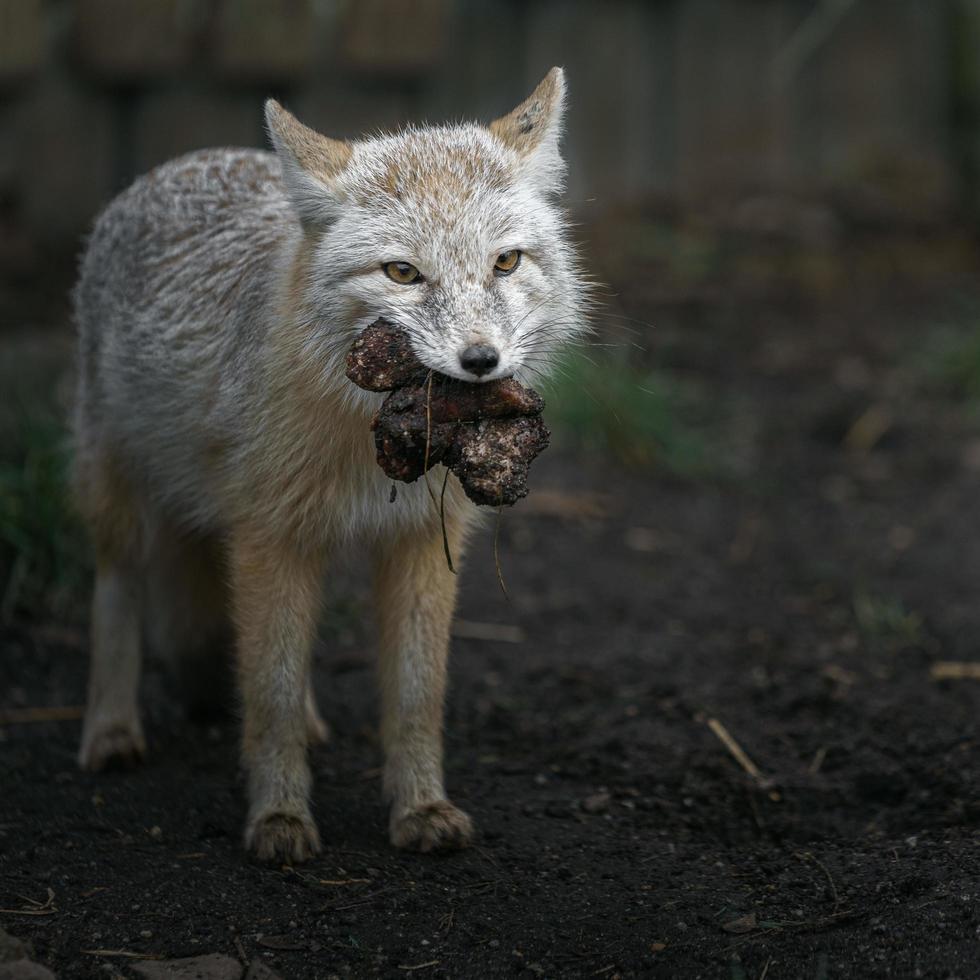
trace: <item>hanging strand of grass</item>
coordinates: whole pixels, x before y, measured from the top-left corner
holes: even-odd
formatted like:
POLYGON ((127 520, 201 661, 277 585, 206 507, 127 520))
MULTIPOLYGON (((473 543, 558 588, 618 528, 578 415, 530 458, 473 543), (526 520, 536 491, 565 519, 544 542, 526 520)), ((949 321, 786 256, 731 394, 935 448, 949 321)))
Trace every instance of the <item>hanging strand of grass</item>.
POLYGON ((445 496, 450 470, 446 467, 440 498, 440 518, 444 549, 446 559, 448 568, 451 573, 456 574, 450 549, 445 519, 445 496))
POLYGON ((423 472, 423 477, 430 500, 435 506, 435 497, 430 484, 428 475, 431 441, 431 430, 432 426, 431 417, 431 400, 433 377, 433 372, 430 368, 427 379, 426 414, 426 439, 424 455, 423 472))
MULTIPOLYGON (((428 475, 430 454, 432 423, 431 412, 431 398, 434 373, 430 369, 427 379, 426 412, 426 439, 423 469, 423 476, 428 494, 432 503, 436 504, 435 497, 430 484, 428 475)), ((445 555, 450 573, 456 574, 450 549, 445 519, 445 496, 449 473, 449 469, 447 466, 445 473, 438 507, 445 555)))
POLYGON ((497 579, 504 596, 510 602, 510 597, 502 574, 502 570, 499 555, 499 534, 501 525, 503 509, 502 503, 498 508, 493 543, 493 552, 497 579))

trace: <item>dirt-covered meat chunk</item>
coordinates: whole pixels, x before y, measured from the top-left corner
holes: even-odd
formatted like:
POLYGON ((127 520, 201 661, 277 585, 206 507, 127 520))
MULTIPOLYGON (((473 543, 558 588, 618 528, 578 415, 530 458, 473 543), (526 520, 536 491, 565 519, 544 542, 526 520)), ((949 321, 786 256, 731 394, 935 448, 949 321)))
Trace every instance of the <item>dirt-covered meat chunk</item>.
POLYGON ((384 319, 379 319, 369 327, 355 340, 346 357, 346 373, 348 378, 363 389, 378 392, 390 391, 425 379, 428 372, 414 354, 407 334, 384 319))
POLYGON ((548 445, 550 434, 539 416, 503 419, 497 418, 486 419, 460 429, 454 445, 455 456, 451 465, 470 499, 479 504, 497 506, 502 504, 511 505, 528 493, 527 479, 530 463, 548 445))
POLYGON ((428 370, 416 359, 406 333, 383 319, 368 327, 351 347, 347 357, 347 377, 365 390, 390 392, 372 422, 379 465, 390 478, 406 482, 417 480, 428 467, 443 463, 455 473, 468 496, 476 503, 489 505, 512 504, 527 494, 527 474, 531 461, 548 445, 549 433, 540 417, 545 404, 537 393, 511 378, 473 385, 428 370))

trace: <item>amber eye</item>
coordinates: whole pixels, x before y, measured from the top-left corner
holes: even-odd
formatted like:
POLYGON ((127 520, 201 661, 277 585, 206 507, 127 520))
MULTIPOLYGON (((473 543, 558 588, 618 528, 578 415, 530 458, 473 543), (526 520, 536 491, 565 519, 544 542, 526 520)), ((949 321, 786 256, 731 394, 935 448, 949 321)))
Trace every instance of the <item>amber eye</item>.
POLYGON ((496 259, 494 270, 496 275, 509 275, 519 266, 521 258, 521 251, 515 249, 499 253, 496 259))
POLYGON ((422 277, 418 269, 410 263, 397 261, 384 263, 382 267, 386 275, 393 281, 399 284, 408 285, 421 281, 422 277))

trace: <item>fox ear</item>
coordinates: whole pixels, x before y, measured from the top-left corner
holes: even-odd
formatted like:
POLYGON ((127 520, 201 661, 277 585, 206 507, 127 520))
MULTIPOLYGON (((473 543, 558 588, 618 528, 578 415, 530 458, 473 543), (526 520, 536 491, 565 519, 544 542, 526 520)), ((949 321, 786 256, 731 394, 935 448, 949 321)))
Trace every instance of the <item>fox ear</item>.
POLYGON ((561 191, 565 167, 559 151, 566 90, 563 68, 553 67, 530 96, 507 115, 492 122, 488 128, 494 135, 523 159, 533 178, 545 192, 561 191))
POLYGON ((334 216, 337 200, 334 189, 337 176, 345 169, 351 157, 352 149, 348 143, 326 137, 304 125, 272 98, 265 103, 265 119, 269 135, 281 162, 285 187, 303 222, 314 224, 327 222, 334 216))

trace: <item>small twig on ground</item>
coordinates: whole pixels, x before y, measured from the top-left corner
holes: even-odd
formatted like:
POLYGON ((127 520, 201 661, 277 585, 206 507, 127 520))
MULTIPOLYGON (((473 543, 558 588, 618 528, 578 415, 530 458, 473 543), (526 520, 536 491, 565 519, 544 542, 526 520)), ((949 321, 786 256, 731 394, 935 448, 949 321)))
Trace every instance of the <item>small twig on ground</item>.
POLYGON ((164 959, 163 954, 152 954, 123 950, 100 949, 88 950, 83 949, 79 951, 86 955, 152 960, 160 960, 164 959))
POLYGON ((46 900, 42 902, 23 895, 16 895, 16 897, 40 910, 51 908, 53 905, 55 895, 53 890, 48 886, 46 893, 46 900))
POLYGON ((773 790, 773 781, 764 776, 735 739, 717 718, 708 718, 706 722, 709 728, 722 743, 732 756, 745 771, 758 785, 761 789, 769 791, 770 799, 779 800, 779 794, 773 790))
POLYGON ((414 965, 399 965, 398 969, 408 972, 432 967, 438 965, 441 961, 437 959, 414 965))
POLYGON ((941 661, 934 664, 931 669, 930 675, 933 680, 980 680, 980 663, 974 662, 941 661))
POLYGON ((822 766, 827 754, 827 750, 826 747, 820 747, 816 752, 808 768, 808 773, 811 775, 816 775, 822 766))
POLYGON ((860 454, 868 454, 874 447, 893 425, 893 419, 888 409, 879 404, 872 404, 851 426, 845 436, 843 442, 844 447, 849 451, 860 454))
POLYGON ((233 936, 233 941, 240 958, 244 966, 248 967, 250 962, 239 936, 233 936))
POLYGON ((841 900, 835 882, 831 873, 824 863, 819 860, 812 852, 806 851, 804 852, 798 852, 794 854, 796 858, 805 862, 809 861, 816 865, 823 873, 827 879, 828 884, 833 903, 833 910, 832 914, 836 914, 841 906, 841 900))
POLYGON ((36 707, 0 709, 0 725, 10 725, 38 723, 60 721, 74 721, 81 720, 84 716, 84 706, 41 706, 36 707))
POLYGON ((15 915, 44 916, 54 914, 59 910, 54 905, 55 892, 48 886, 46 900, 42 902, 26 896, 15 895, 27 904, 20 909, 0 908, 0 913, 15 915))
POLYGON ((772 957, 769 957, 767 960, 759 977, 758 980, 764 980, 768 974, 769 969, 772 962, 772 957))

